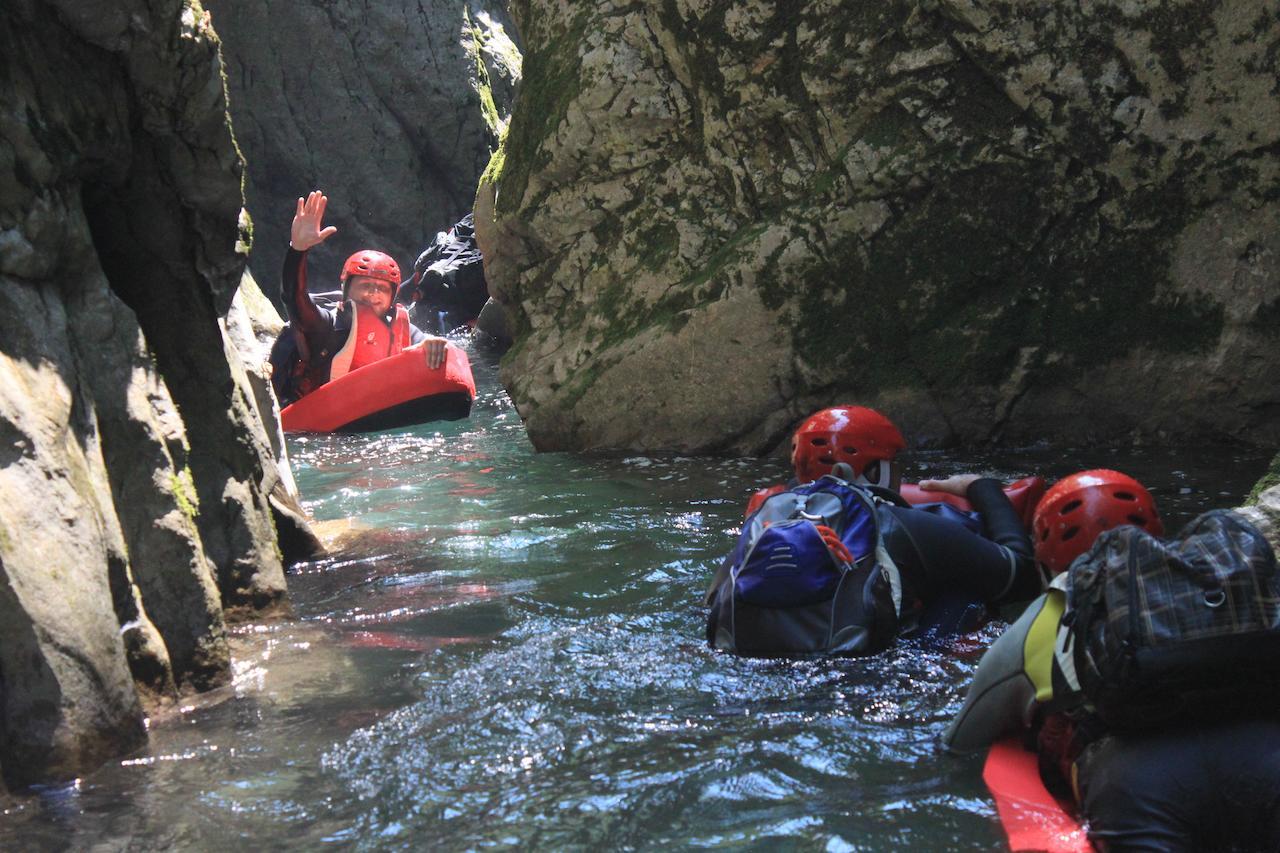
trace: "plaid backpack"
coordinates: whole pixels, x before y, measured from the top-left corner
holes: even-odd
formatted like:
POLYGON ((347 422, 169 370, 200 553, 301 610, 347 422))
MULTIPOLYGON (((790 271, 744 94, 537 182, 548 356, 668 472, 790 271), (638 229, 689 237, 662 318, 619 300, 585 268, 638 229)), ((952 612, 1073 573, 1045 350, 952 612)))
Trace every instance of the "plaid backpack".
POLYGON ((897 569, 884 547, 876 507, 879 501, 870 491, 832 475, 772 495, 746 521, 734 549, 727 558, 709 595, 708 641, 714 648, 748 656, 845 655, 867 654, 888 646, 896 638, 902 593, 897 569))
POLYGON ((1068 690, 1077 691, 1110 729, 1135 729, 1172 721, 1213 718, 1280 707, 1280 578, 1271 546, 1257 529, 1229 510, 1216 510, 1199 515, 1174 539, 1165 542, 1132 525, 1105 532, 1053 585, 1066 591, 1066 610, 1060 624, 1055 661, 1068 690))

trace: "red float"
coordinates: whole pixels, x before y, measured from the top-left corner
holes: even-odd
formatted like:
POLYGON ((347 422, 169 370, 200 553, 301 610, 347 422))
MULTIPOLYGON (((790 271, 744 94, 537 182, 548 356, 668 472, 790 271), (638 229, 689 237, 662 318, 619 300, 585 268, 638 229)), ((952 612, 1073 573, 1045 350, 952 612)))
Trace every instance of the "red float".
POLYGON ((1012 851, 1050 851, 1054 853, 1084 853, 1093 849, 1078 821, 1070 812, 1070 805, 1057 800, 1045 787, 1040 777, 1037 754, 1024 749, 1017 737, 1011 737, 997 742, 991 747, 984 767, 983 778, 996 802, 998 813, 1012 851))
MULTIPOLYGON (((1046 488, 1045 480, 1038 476, 1030 476, 1006 485, 1002 488, 1026 526, 1030 528, 1035 509, 1046 488)), ((972 507, 967 499, 949 493, 923 490, 916 484, 902 483, 898 492, 912 505, 935 503, 946 503, 959 510, 970 511, 972 507)), ((748 504, 745 515, 750 516, 765 499, 786 489, 782 484, 761 489, 753 494, 748 504)))
POLYGON ((453 420, 468 417, 475 394, 475 387, 469 360, 465 352, 450 343, 446 347, 446 360, 440 368, 429 369, 423 348, 414 348, 357 369, 329 382, 283 409, 281 413, 282 426, 286 432, 364 432, 394 429, 435 420, 453 420))

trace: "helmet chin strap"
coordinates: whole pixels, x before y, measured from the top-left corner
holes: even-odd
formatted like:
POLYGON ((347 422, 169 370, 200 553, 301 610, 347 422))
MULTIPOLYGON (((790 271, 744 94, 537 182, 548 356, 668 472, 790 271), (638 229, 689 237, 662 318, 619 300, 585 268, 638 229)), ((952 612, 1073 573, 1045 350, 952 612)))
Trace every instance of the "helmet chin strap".
POLYGON ((877 469, 877 479, 873 480, 866 477, 866 470, 857 478, 857 482, 884 488, 893 488, 894 472, 894 462, 886 460, 878 460, 877 469))
POLYGON ((856 483, 861 480, 854 472, 852 468, 848 463, 842 462, 838 462, 834 464, 830 473, 834 476, 849 483, 856 483))
POLYGON ((893 472, 893 463, 883 460, 878 460, 876 479, 871 479, 866 476, 866 469, 861 473, 856 473, 850 464, 843 462, 838 462, 833 465, 831 474, 849 483, 860 485, 866 485, 887 488, 892 488, 893 472))

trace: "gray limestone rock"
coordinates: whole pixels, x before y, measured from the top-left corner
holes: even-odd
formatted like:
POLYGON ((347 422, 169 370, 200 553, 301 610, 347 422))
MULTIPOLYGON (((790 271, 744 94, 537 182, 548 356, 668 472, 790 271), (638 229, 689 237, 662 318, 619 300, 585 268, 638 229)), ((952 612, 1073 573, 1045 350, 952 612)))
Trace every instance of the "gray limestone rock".
POLYGON ((223 607, 260 613, 285 607, 284 580, 268 496, 282 481, 268 433, 253 403, 254 391, 222 324, 239 286, 247 249, 240 183, 242 165, 228 126, 217 39, 202 8, 190 0, 92 6, 66 0, 11 0, 0 21, 0 246, 0 621, 0 767, 10 788, 79 775, 144 741, 143 707, 223 682, 229 674, 223 607))
MULTIPOLYGON (((221 604, 212 566, 204 552, 196 521, 199 505, 188 462, 190 451, 183 425, 162 378, 158 374, 133 313, 112 294, 87 245, 75 265, 65 259, 62 282, 68 303, 68 319, 79 376, 93 392, 113 501, 127 545, 129 585, 137 584, 145 617, 132 613, 122 599, 127 593, 116 589, 117 610, 122 624, 147 621, 155 627, 178 682, 202 689, 222 683, 229 672, 221 604)), ((86 235, 88 230, 81 216, 76 231, 86 235)))
POLYGON ((314 188, 322 188, 331 198, 327 220, 340 229, 333 239, 312 251, 311 266, 315 283, 336 283, 340 263, 349 254, 367 246, 391 253, 406 270, 430 239, 470 210, 476 184, 509 114, 520 61, 502 1, 487 0, 399 0, 383 3, 264 0, 252 3, 212 0, 206 4, 225 43, 230 104, 238 141, 248 164, 246 199, 259 230, 250 266, 271 297, 275 299, 295 198, 314 188))
POLYGON ((10 788, 48 779, 68 779, 111 755, 137 748, 145 739, 140 702, 130 675, 112 596, 110 574, 124 574, 125 543, 115 514, 92 401, 76 370, 65 309, 55 293, 8 275, 0 275, 0 333, 5 341, 0 364, 0 507, 0 650, 0 765, 10 788))
MULTIPOLYGON (((1264 492, 1272 491, 1275 486, 1280 485, 1280 454, 1277 454, 1272 460, 1267 470, 1255 485, 1246 501, 1249 504, 1257 503, 1264 492)), ((1280 493, 1273 493, 1273 503, 1280 507, 1280 500, 1274 500, 1275 495, 1280 493)))
POLYGON ((777 445, 799 418, 824 405, 852 401, 883 408, 916 442, 1231 437, 1274 446, 1280 438, 1276 318, 1280 309, 1280 19, 1250 0, 1104 0, 1084 5, 1031 5, 1000 0, 758 2, 523 0, 512 5, 526 51, 521 95, 505 140, 478 193, 476 225, 492 294, 510 313, 517 341, 503 363, 503 378, 539 449, 615 448, 761 452, 777 445))
POLYGON ((238 356, 251 392, 254 409, 269 441, 270 465, 264 466, 268 476, 262 485, 270 504, 283 560, 286 565, 323 556, 327 551, 311 528, 308 516, 299 501, 299 493, 291 471, 280 415, 280 408, 271 384, 270 348, 283 327, 283 320, 263 293, 250 273, 246 271, 224 324, 228 340, 238 356))

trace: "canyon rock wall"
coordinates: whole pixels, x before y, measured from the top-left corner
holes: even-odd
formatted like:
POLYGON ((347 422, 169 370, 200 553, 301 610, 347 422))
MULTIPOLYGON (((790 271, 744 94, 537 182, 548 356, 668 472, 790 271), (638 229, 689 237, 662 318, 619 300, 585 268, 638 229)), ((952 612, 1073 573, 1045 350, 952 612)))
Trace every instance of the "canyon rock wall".
POLYGON ((521 61, 503 3, 496 0, 397 0, 385 3, 210 0, 207 4, 224 45, 231 111, 239 144, 247 162, 246 198, 258 232, 250 265, 267 294, 275 298, 295 199, 313 188, 321 188, 331 197, 326 221, 338 227, 338 235, 312 252, 312 276, 318 289, 335 289, 341 260, 359 248, 374 247, 394 255, 407 273, 418 253, 471 208, 476 185, 509 115, 521 61))
POLYGON ((1050 440, 1089 441, 1243 439, 1274 447, 1280 437, 1280 155, 1280 25, 1275 8, 1243 0, 1124 0, 1030 5, 1002 0, 821 0, 778 5, 750 0, 665 0, 655 3, 524 0, 512 4, 525 48, 524 83, 503 149, 493 160, 477 199, 477 224, 492 293, 512 315, 517 338, 502 375, 539 449, 661 449, 757 453, 778 446, 801 416, 846 400, 883 408, 917 443, 1050 440))
POLYGON ((230 666, 223 622, 228 613, 268 613, 286 608, 284 576, 268 496, 282 479, 248 377, 223 327, 245 265, 247 221, 240 216, 242 163, 229 130, 217 38, 197 0, 88 5, 70 0, 11 0, 0 20, 0 449, 0 772, 9 787, 70 778, 144 742, 143 709, 227 681, 230 666))

